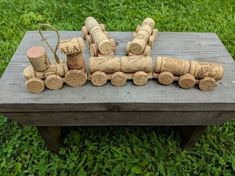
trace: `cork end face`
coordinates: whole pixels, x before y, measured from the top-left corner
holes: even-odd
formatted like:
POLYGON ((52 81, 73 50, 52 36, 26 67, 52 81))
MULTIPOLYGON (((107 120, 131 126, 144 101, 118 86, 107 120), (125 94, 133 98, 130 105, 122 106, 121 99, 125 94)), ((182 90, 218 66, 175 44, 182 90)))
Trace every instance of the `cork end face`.
POLYGON ((222 65, 219 65, 219 72, 217 80, 221 80, 223 78, 224 74, 224 69, 222 65))
POLYGON ((143 22, 145 24, 151 24, 151 27, 154 27, 155 25, 155 21, 151 18, 145 18, 143 22))
POLYGON ((29 48, 27 52, 27 57, 32 58, 40 58, 44 56, 45 54, 45 49, 43 47, 39 46, 34 46, 30 48, 29 48))
POLYGON ((105 55, 111 53, 112 51, 112 46, 110 41, 105 41, 101 43, 100 43, 98 47, 98 48, 100 52, 100 53, 105 55))
POLYGON ((155 72, 159 73, 161 70, 161 69, 163 58, 162 56, 158 56, 156 61, 155 72))
POLYGON ((129 51, 133 54, 139 55, 143 53, 143 49, 141 45, 142 44, 140 44, 137 42, 131 42, 129 47, 129 51))

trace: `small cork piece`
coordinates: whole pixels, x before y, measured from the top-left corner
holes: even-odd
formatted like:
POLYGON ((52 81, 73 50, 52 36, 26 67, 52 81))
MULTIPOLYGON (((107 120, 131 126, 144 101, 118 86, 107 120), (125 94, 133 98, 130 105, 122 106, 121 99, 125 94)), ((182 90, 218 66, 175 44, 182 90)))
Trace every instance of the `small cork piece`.
POLYGON ((204 91, 208 91, 212 90, 217 87, 217 84, 215 79, 210 77, 205 77, 205 78, 199 81, 199 86, 200 90, 204 91))
POLYGON ((38 78, 32 78, 26 81, 26 88, 29 92, 34 93, 41 93, 45 88, 44 82, 40 79, 38 78))
POLYGON ((155 67, 155 72, 160 73, 165 71, 173 73, 173 75, 178 76, 180 76, 189 73, 190 63, 188 60, 178 59, 177 59, 170 57, 159 56, 157 59, 155 67))
POLYGON ((104 55, 100 53, 98 53, 98 57, 107 57, 107 56, 111 57, 115 57, 115 53, 113 52, 109 53, 108 55, 104 55))
POLYGON ((90 46, 90 55, 91 57, 95 57, 98 56, 98 48, 97 47, 93 42, 90 46))
POLYGON ((93 85, 98 86, 102 86, 106 84, 107 80, 107 76, 104 72, 100 71, 98 71, 94 72, 91 76, 91 81, 93 85))
POLYGON ((115 52, 116 50, 116 45, 117 45, 115 40, 111 38, 108 40, 110 40, 112 47, 112 51, 115 52))
POLYGON ((152 47, 154 43, 155 39, 154 36, 150 36, 148 41, 148 45, 152 47))
POLYGON ((106 29, 105 24, 100 24, 100 26, 104 32, 106 29))
POLYGON ((87 35, 85 39, 87 42, 88 46, 89 46, 93 43, 94 43, 93 39, 92 39, 91 35, 87 35))
POLYGON ((141 25, 138 24, 135 31, 136 31, 136 34, 138 32, 141 26, 141 25))
POLYGON ((129 54, 129 47, 131 42, 129 41, 126 46, 125 49, 126 53, 129 54))
POLYGON ((194 87, 194 86, 196 83, 195 77, 194 76, 189 74, 185 74, 185 75, 180 76, 179 81, 179 83, 178 81, 180 87, 186 89, 188 89, 194 87))
POLYGON ((93 73, 97 71, 101 71, 107 73, 114 73, 118 71, 120 71, 121 67, 120 66, 120 58, 118 57, 112 57, 106 56, 104 57, 92 57, 89 59, 90 63, 89 62, 90 69, 90 73, 93 73))
POLYGON ((122 86, 126 84, 127 79, 125 75, 125 73, 121 72, 115 72, 113 75, 112 73, 111 80, 112 85, 117 86, 122 86))
POLYGON ((85 21, 85 25, 88 30, 89 34, 91 34, 92 38, 93 38, 94 42, 97 46, 100 53, 105 55, 106 54, 110 54, 108 53, 112 52, 112 45, 110 41, 100 25, 96 20, 96 19, 92 17, 88 17, 85 21))
POLYGON ((191 61, 191 64, 189 73, 195 76, 195 78, 200 79, 207 77, 210 77, 215 79, 216 80, 221 80, 224 74, 224 70, 222 65, 221 64, 213 63, 203 62, 195 61, 191 61))
POLYGON ((70 70, 65 76, 65 83, 70 86, 73 87, 83 86, 86 83, 87 77, 86 73, 85 73, 80 70, 70 70))
POLYGON ((88 31, 86 27, 87 26, 82 26, 83 39, 85 40, 87 35, 88 35, 88 31))
POLYGON ((124 56, 120 58, 121 64, 121 70, 122 72, 131 73, 138 72, 136 71, 152 72, 152 58, 149 56, 124 56))
POLYGON ((72 39, 68 39, 60 41, 59 46, 59 47, 63 53, 67 55, 77 53, 81 53, 84 49, 84 43, 82 38, 70 38, 72 39))
POLYGON ((57 75, 53 74, 54 75, 48 75, 50 76, 46 77, 45 82, 46 87, 49 89, 56 90, 62 88, 63 84, 63 81, 61 77, 57 75))
POLYGON ((86 66, 85 68, 85 63, 84 58, 82 53, 74 53, 76 54, 71 54, 67 55, 67 64, 70 70, 71 69, 79 69, 77 70, 83 69, 85 72, 86 66))
POLYGON ((156 40, 158 32, 158 29, 153 29, 152 35, 154 38, 154 42, 156 40))
POLYGON ((170 72, 163 72, 159 74, 158 79, 159 83, 161 83, 163 85, 168 85, 172 84, 172 83, 174 80, 174 75, 170 72))
POLYGON ((153 28, 155 24, 154 20, 150 18, 145 18, 143 22, 140 27, 136 27, 139 29, 136 29, 136 34, 130 44, 129 49, 132 54, 138 55, 142 54, 146 46, 150 36, 152 34, 153 28))
POLYGON ((28 48, 27 55, 27 56, 31 64, 35 71, 44 71, 49 67, 50 63, 49 59, 47 57, 46 52, 44 48, 39 46, 34 46, 29 49, 28 48))
POLYGON ((138 86, 140 86, 145 85, 148 81, 148 77, 147 73, 146 73, 142 71, 137 71, 139 72, 134 73, 133 78, 133 83, 138 86))
POLYGON ((145 48, 143 55, 144 56, 150 56, 151 54, 151 48, 148 44, 145 48))

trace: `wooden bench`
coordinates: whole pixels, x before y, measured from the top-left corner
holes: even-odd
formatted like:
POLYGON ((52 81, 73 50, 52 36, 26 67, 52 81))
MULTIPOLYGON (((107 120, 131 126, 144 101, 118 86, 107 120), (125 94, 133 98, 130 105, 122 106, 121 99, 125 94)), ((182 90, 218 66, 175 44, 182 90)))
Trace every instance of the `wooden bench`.
MULTIPOLYGON (((126 86, 120 87, 114 87, 109 83, 103 87, 97 87, 93 86, 88 82, 85 86, 77 88, 73 88, 66 86, 62 90, 53 91, 47 90, 40 94, 32 94, 26 91, 25 86, 25 81, 23 77, 22 72, 25 67, 29 63, 26 57, 26 50, 33 45, 40 44, 40 37, 36 31, 27 32, 10 62, 0 81, 0 112, 10 119, 14 120, 21 124, 26 125, 37 126, 39 131, 42 135, 50 150, 54 151, 58 151, 64 126, 96 126, 119 125, 179 126, 182 132, 185 146, 189 147, 194 144, 207 125, 219 125, 234 118, 235 112, 235 63, 215 33, 186 33, 160 32, 153 48, 152 55, 154 59, 159 55, 165 55, 188 59, 192 59, 202 61, 211 61, 221 63, 225 69, 225 75, 215 90, 210 92, 202 92, 196 87, 188 90, 180 89, 176 83, 169 86, 162 86, 155 80, 150 80, 146 86, 134 86, 132 82, 128 82, 126 86)), ((112 32, 111 34, 118 44, 117 49, 117 55, 124 55, 124 48, 132 36, 132 32, 112 32)), ((81 36, 80 32, 73 31, 69 32, 60 32, 63 39, 79 36, 81 36)), ((53 32, 44 32, 48 36, 48 40, 55 44, 55 37, 53 32)), ((86 46, 85 53, 85 58, 87 63, 89 56, 89 51, 86 46)))

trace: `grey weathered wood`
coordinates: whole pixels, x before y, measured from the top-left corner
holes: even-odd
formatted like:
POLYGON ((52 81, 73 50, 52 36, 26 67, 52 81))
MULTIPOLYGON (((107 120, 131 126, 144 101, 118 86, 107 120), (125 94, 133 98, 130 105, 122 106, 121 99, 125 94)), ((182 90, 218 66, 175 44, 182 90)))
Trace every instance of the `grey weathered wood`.
POLYGON ((233 119, 235 116, 235 112, 217 112, 219 111, 211 112, 198 112, 192 111, 194 112, 48 112, 42 113, 36 112, 14 113, 5 113, 4 115, 11 119, 16 120, 20 123, 25 125, 40 126, 92 126, 121 125, 123 126, 128 125, 151 125, 164 126, 187 125, 218 125, 222 124, 227 121, 233 119))
MULTIPOLYGON (((140 87, 134 86, 130 81, 126 86, 120 87, 113 87, 110 83, 103 87, 95 87, 88 83, 84 86, 79 88, 73 88, 66 86, 62 90, 54 91, 47 90, 42 93, 37 95, 29 93, 25 90, 25 81, 22 75, 22 71, 28 63, 26 56, 26 50, 33 45, 38 44, 42 44, 40 37, 37 32, 27 32, 0 81, 0 112, 20 112, 65 111, 155 111, 235 111, 235 96, 234 92, 235 88, 235 63, 215 33, 182 33, 160 32, 157 40, 154 45, 152 54, 154 59, 159 55, 169 55, 189 59, 219 62, 225 67, 225 74, 223 80, 220 81, 218 88, 211 92, 203 92, 195 88, 188 90, 181 89, 175 84, 168 86, 163 86, 152 80, 145 86, 140 87)), ((131 32, 112 32, 111 35, 118 41, 117 55, 123 55, 126 43, 131 37, 131 32)), ((81 32, 61 32, 62 38, 81 36, 81 32)), ((50 32, 45 32, 49 39, 54 45, 55 41, 54 33, 50 32)), ((88 48, 85 49, 85 57, 87 62, 89 55, 88 48)), ((61 55, 62 59, 65 56, 61 55)))

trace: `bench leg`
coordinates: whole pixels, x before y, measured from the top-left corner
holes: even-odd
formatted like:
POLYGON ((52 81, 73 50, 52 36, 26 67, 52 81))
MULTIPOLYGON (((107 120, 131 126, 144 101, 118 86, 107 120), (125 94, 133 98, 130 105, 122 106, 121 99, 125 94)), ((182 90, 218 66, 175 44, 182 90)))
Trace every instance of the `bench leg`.
POLYGON ((187 150, 191 149, 198 140, 201 135, 205 130, 208 127, 206 126, 180 126, 179 128, 181 135, 182 142, 181 144, 183 148, 187 150))
POLYGON ((57 153, 59 152, 59 148, 62 146, 63 140, 63 136, 62 132, 63 128, 59 126, 38 126, 37 128, 42 137, 43 137, 46 144, 49 150, 55 153, 57 153))

